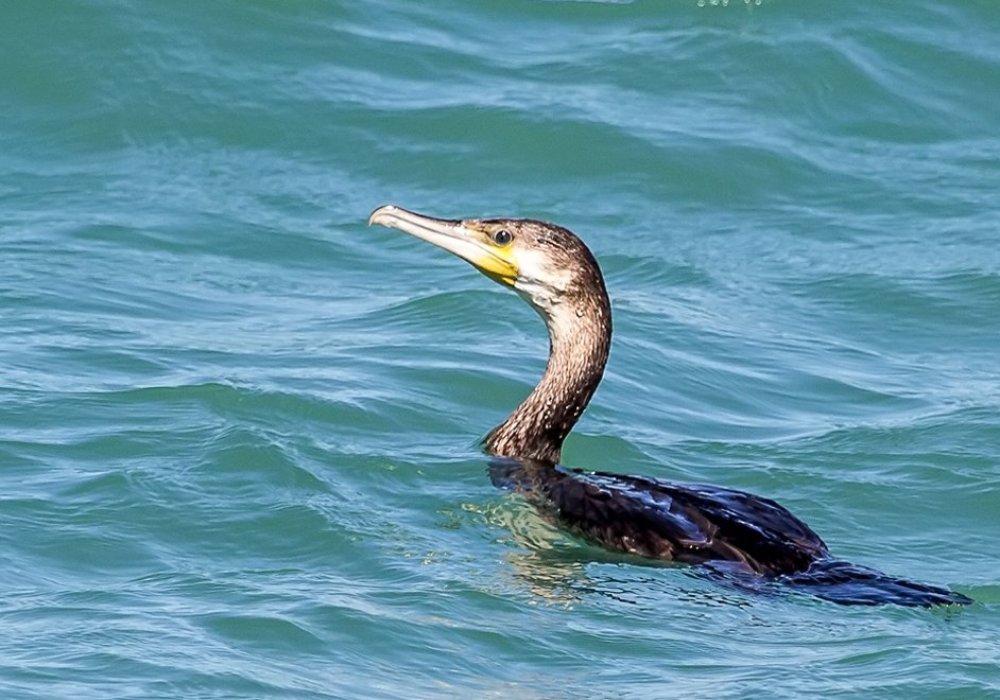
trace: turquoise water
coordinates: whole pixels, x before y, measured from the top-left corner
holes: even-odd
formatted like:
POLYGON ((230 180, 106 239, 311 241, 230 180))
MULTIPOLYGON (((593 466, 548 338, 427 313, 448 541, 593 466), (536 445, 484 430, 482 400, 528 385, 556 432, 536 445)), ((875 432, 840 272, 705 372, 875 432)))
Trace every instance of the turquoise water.
POLYGON ((665 1, 597 2, 146 2, 68 0, 0 4, 0 309, 0 695, 4 698, 571 698, 754 697, 981 698, 1000 696, 1000 135, 1000 6, 991 1, 850 3, 665 1), (960 610, 840 607, 801 595, 758 596, 714 585, 692 569, 645 566, 581 544, 547 526, 524 503, 491 487, 476 441, 528 392, 544 366, 545 331, 531 309, 457 260, 401 234, 364 225, 370 209, 389 202, 443 216, 518 215, 556 220, 584 236, 602 263, 614 301, 616 334, 606 380, 563 453, 567 464, 738 487, 778 499, 820 532, 837 556, 964 592, 978 603, 960 610))

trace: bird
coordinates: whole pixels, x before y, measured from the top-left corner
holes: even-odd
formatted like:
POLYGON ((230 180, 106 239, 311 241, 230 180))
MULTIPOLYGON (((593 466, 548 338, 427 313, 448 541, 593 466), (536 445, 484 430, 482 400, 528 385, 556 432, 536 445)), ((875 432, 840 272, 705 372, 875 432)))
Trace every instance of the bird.
POLYGON ((907 606, 964 605, 973 602, 969 597, 942 587, 915 582, 835 558, 820 536, 775 500, 731 488, 567 467, 560 462, 563 443, 588 405, 603 376, 611 345, 612 316, 610 299, 599 263, 585 243, 566 227, 530 218, 437 218, 387 204, 372 211, 368 223, 400 230, 457 256, 500 285, 514 290, 543 318, 549 334, 549 358, 538 384, 510 415, 483 437, 482 448, 489 457, 489 475, 496 485, 523 495, 544 517, 584 540, 616 552, 648 559, 701 566, 707 572, 740 587, 756 590, 772 581, 835 603, 861 605, 892 604, 907 606))

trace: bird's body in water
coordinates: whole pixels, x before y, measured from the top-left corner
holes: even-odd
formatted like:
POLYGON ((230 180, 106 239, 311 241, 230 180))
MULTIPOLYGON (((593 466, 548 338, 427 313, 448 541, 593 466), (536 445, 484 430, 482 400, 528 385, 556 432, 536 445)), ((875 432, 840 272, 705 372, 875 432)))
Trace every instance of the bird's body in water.
POLYGON ((484 437, 484 448, 493 458, 490 470, 494 483, 522 494, 545 516, 583 538, 613 550, 660 560, 706 565, 711 570, 740 580, 778 580, 835 602, 859 604, 895 603, 905 605, 966 604, 971 599, 943 588, 903 580, 833 558, 821 538, 785 508, 770 499, 722 487, 679 483, 614 473, 573 470, 560 466, 561 446, 589 402, 602 377, 608 357, 612 331, 611 307, 602 274, 594 256, 577 236, 561 226, 529 219, 438 219, 386 205, 372 212, 369 222, 399 229, 436 245, 464 259, 492 279, 517 291, 545 320, 550 336, 549 361, 537 386, 512 414, 484 437))

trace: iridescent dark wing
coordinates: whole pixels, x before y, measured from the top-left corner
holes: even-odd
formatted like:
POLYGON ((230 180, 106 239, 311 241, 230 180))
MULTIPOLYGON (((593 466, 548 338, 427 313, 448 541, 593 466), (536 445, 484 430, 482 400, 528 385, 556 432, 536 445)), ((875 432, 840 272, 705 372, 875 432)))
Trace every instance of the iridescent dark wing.
POLYGON ((496 483, 521 493, 549 518, 583 538, 611 549, 652 558, 692 563, 726 560, 749 572, 775 575, 806 570, 814 560, 830 556, 824 543, 812 530, 775 501, 744 492, 707 485, 676 483, 635 476, 576 470, 513 460, 494 460, 490 469, 496 483))

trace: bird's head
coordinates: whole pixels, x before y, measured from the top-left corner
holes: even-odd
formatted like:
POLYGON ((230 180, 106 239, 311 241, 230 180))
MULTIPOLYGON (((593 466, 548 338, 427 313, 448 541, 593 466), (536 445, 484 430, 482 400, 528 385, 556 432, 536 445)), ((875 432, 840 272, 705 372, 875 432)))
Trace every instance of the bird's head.
POLYGON ((369 217, 369 224, 377 224, 398 229, 446 250, 468 262, 494 281, 517 290, 550 324, 564 312, 577 313, 587 299, 596 294, 606 297, 603 280, 596 260, 581 240, 567 229, 550 223, 529 219, 502 218, 488 219, 440 219, 419 214, 391 205, 377 208, 369 217))

